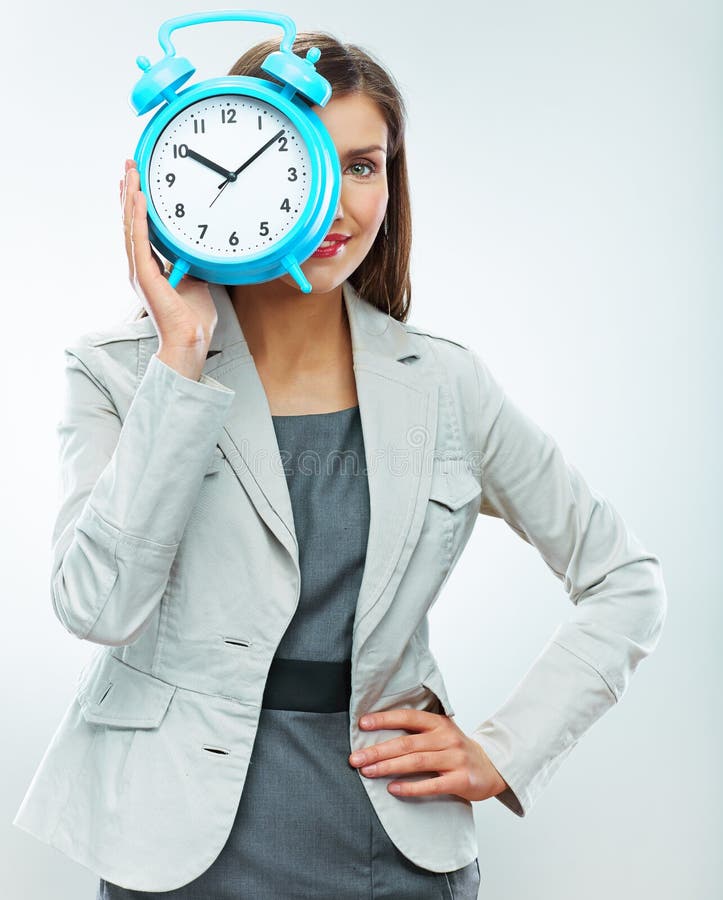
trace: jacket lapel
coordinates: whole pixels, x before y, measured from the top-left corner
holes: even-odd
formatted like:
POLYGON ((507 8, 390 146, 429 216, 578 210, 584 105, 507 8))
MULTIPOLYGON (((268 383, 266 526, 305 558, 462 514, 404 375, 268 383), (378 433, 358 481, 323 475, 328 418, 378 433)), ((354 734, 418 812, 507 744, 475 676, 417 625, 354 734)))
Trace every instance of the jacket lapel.
MULTIPOLYGON (((404 571, 419 534, 430 491, 437 418, 438 386, 420 349, 414 346, 405 326, 362 298, 348 281, 343 284, 342 292, 350 325, 354 370, 364 443, 370 501, 370 519, 365 568, 359 594, 355 623, 355 651, 381 618, 404 571)), ((211 289, 219 317, 203 372, 236 392, 219 444, 261 518, 288 551, 298 571, 298 550, 289 493, 266 395, 226 287, 212 284, 211 289)))

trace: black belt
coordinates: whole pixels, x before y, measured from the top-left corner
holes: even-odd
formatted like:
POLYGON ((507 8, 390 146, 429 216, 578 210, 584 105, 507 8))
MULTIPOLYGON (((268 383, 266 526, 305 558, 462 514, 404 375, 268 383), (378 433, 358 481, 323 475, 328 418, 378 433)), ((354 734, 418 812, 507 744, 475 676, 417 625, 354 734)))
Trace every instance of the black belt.
POLYGON ((262 708, 296 710, 325 713, 348 710, 351 693, 351 660, 336 662, 278 658, 273 658, 269 671, 262 701, 262 708))

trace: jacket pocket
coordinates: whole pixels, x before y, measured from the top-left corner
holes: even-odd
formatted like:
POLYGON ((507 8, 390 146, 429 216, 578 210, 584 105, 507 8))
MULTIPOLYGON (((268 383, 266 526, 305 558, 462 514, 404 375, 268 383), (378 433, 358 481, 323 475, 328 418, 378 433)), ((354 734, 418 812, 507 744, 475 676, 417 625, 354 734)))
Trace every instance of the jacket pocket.
POLYGON ((224 459, 224 455, 220 447, 216 445, 210 462, 205 474, 207 476, 222 470, 224 459))
POLYGON ((177 687, 129 665, 111 653, 102 651, 83 674, 76 696, 84 717, 90 723, 104 724, 124 728, 158 728, 163 718, 177 687))
POLYGON ((447 716, 454 716, 454 710, 448 696, 441 673, 436 668, 431 671, 418 682, 403 690, 383 694, 375 706, 374 711, 380 711, 391 708, 414 708, 432 712, 440 710, 447 716))
POLYGON ((455 715, 455 711, 450 701, 441 672, 436 668, 432 670, 423 678, 422 683, 424 687, 435 695, 439 701, 441 709, 446 716, 450 717, 455 715))
POLYGON ((463 506, 482 493, 482 489, 479 481, 469 469, 465 460, 461 458, 450 459, 434 457, 432 467, 432 475, 430 491, 430 499, 445 506, 453 512, 463 506))

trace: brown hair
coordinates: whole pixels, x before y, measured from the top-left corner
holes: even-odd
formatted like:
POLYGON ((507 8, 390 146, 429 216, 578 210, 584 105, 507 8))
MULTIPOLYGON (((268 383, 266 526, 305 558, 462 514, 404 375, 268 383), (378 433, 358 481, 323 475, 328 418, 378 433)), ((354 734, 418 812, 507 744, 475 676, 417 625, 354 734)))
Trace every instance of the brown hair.
MULTIPOLYGON (((411 212, 405 142, 406 108, 400 91, 392 75, 369 52, 354 44, 341 42, 326 32, 315 31, 298 33, 291 49, 302 58, 311 47, 317 47, 322 54, 315 65, 317 71, 331 83, 333 98, 361 92, 376 102, 387 124, 388 136, 386 170, 389 193, 386 215, 387 236, 382 226, 366 256, 348 280, 361 296, 399 321, 406 321, 411 301, 411 284, 409 271, 412 233, 411 212)), ((278 42, 267 40, 250 47, 233 65, 228 74, 270 78, 260 66, 266 56, 280 46, 278 42)), ((144 307, 136 320, 147 314, 144 307)))

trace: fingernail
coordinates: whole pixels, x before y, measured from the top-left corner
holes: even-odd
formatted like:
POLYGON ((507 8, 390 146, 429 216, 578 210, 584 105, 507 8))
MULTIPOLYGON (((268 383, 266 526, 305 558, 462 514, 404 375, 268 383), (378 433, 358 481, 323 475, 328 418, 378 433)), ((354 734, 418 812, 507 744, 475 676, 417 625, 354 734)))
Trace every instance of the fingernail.
POLYGON ((364 754, 360 752, 355 752, 350 755, 350 760, 353 764, 357 764, 363 761, 364 757, 364 754))
POLYGON ((371 717, 367 716, 365 716, 360 719, 360 725, 363 727, 367 727, 371 726, 373 721, 371 717))

